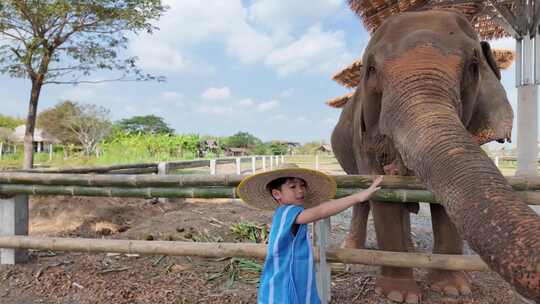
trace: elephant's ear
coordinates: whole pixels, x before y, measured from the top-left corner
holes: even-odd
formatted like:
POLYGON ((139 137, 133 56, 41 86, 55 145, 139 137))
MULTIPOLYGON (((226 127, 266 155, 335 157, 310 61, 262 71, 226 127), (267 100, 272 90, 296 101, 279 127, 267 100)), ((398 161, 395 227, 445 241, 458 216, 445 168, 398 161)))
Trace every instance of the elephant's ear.
POLYGON ((480 65, 479 71, 480 73, 480 80, 478 93, 474 109, 472 109, 472 116, 467 125, 467 129, 473 136, 476 142, 481 145, 488 142, 495 140, 500 142, 506 139, 510 140, 513 118, 513 111, 507 98, 505 90, 500 81, 500 73, 494 61, 489 44, 482 42, 482 49, 486 62, 480 65))
POLYGON ((358 98, 356 92, 345 105, 340 116, 339 120, 332 133, 331 140, 332 149, 337 159, 341 166, 347 174, 358 174, 358 168, 356 163, 354 149, 353 150, 354 142, 353 131, 355 103, 353 99, 358 98))
POLYGON ((487 62, 491 69, 499 80, 501 79, 501 73, 494 56, 489 43, 485 41, 481 41, 482 52, 487 62))

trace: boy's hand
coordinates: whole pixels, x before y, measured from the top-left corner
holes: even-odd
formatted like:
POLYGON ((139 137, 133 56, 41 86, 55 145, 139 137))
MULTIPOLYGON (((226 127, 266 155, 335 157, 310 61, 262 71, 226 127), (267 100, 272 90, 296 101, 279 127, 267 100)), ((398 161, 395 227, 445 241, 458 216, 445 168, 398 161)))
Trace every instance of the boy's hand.
POLYGON ((365 190, 369 196, 370 196, 382 188, 378 185, 383 181, 383 176, 381 175, 376 178, 375 178, 373 182, 369 187, 369 188, 365 190))

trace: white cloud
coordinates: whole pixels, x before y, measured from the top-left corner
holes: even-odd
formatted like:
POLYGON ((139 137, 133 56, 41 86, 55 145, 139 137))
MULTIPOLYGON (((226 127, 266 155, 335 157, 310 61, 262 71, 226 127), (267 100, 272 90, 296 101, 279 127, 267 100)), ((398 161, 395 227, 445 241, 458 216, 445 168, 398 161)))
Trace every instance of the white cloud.
POLYGON ((173 91, 165 91, 161 93, 161 99, 167 101, 176 101, 182 98, 183 96, 183 95, 177 92, 173 91))
POLYGON ((260 112, 270 110, 276 108, 279 104, 279 102, 275 100, 271 100, 271 101, 259 103, 256 107, 256 110, 260 112))
POLYGON ((226 86, 225 86, 221 88, 209 88, 202 93, 202 97, 205 99, 210 100, 217 100, 226 99, 230 97, 231 95, 230 89, 226 86))
POLYGON ((337 10, 341 7, 342 0, 311 0, 307 2, 304 0, 257 0, 248 8, 249 20, 265 26, 279 32, 287 32, 292 29, 310 24, 329 16, 334 15, 337 10))
POLYGON ((496 48, 503 49, 515 50, 516 43, 515 39, 511 38, 502 38, 504 39, 500 39, 489 41, 490 45, 492 49, 498 49, 496 48))
POLYGON ((161 71, 187 71, 191 64, 173 45, 162 42, 160 43, 150 42, 145 39, 137 39, 133 41, 131 46, 135 55, 139 56, 141 68, 145 69, 161 71))
POLYGON ((231 115, 235 114, 235 110, 233 107, 227 106, 212 106, 204 105, 196 108, 196 111, 200 113, 209 114, 219 116, 226 116, 230 117, 231 115))
POLYGON ((274 50, 266 59, 266 64, 270 66, 275 67, 280 75, 287 75, 298 72, 330 73, 335 72, 338 68, 351 62, 354 56, 346 50, 345 35, 343 31, 327 32, 323 31, 320 25, 315 25, 308 30, 306 34, 296 41, 286 46, 274 50))
POLYGON ((294 92, 295 92, 294 88, 291 88, 287 89, 281 92, 280 95, 281 97, 286 98, 293 96, 294 92))
POLYGON ((304 0, 257 0, 244 8, 241 0, 168 0, 164 2, 171 7, 157 24, 160 30, 151 35, 142 35, 135 38, 131 45, 132 53, 140 58, 140 64, 143 69, 167 72, 188 72, 206 75, 216 73, 216 68, 207 63, 205 59, 197 57, 199 47, 211 44, 221 44, 228 55, 245 64, 253 64, 264 62, 269 66, 276 69, 281 76, 304 71, 327 73, 332 72, 340 66, 348 64, 351 58, 346 49, 343 32, 326 32, 321 30, 319 26, 312 27, 303 35, 298 36, 307 26, 334 14, 337 10, 343 9, 342 0, 312 0, 307 6, 304 0))
POLYGON ((251 107, 255 105, 255 103, 252 99, 248 98, 244 99, 243 99, 239 101, 238 101, 237 105, 241 107, 251 107))
POLYGON ((283 114, 275 114, 277 115, 270 116, 269 120, 273 121, 277 120, 281 121, 279 120, 286 120, 287 118, 287 116, 283 114))

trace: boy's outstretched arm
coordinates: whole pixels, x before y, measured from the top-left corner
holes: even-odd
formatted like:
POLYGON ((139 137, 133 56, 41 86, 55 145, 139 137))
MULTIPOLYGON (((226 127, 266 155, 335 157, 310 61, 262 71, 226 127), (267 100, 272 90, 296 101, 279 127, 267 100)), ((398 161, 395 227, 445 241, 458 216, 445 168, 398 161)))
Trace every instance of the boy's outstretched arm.
POLYGON ((382 181, 383 177, 379 175, 373 182, 368 189, 342 198, 328 201, 312 208, 307 208, 298 215, 295 222, 297 224, 307 224, 336 214, 352 206, 357 203, 366 201, 377 191, 380 189, 379 185, 382 181))

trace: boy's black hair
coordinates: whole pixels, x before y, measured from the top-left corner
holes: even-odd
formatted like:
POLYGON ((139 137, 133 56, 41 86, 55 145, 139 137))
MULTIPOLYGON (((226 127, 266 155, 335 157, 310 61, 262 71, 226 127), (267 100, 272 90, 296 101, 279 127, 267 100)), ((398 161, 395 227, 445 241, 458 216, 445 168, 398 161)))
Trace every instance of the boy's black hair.
MULTIPOLYGON (((267 184, 267 189, 271 194, 272 190, 276 189, 281 191, 281 186, 287 182, 287 181, 296 178, 294 177, 281 177, 274 180, 273 180, 267 184)), ((304 182, 305 184, 305 181, 304 182)))
POLYGON ((287 180, 292 179, 292 177, 281 177, 274 180, 273 180, 267 184, 267 190, 271 193, 273 189, 281 190, 281 186, 287 182, 287 180))

